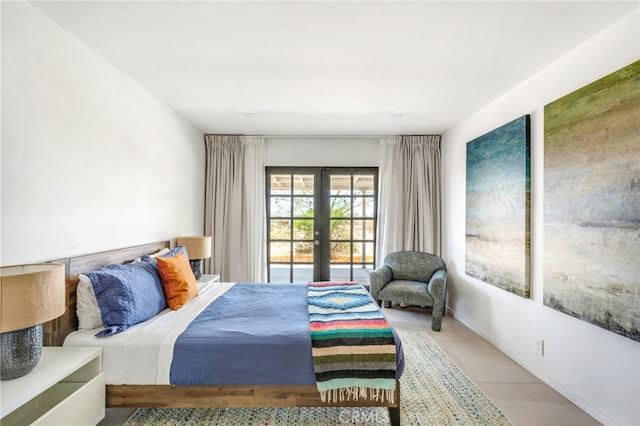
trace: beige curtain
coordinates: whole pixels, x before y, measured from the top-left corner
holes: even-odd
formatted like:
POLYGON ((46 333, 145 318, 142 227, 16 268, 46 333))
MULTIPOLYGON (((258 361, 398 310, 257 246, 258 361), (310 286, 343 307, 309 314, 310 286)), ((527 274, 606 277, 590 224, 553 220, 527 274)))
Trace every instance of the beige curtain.
POLYGON ((265 172, 264 153, 264 138, 233 135, 205 135, 205 141, 207 158, 206 165, 205 206, 205 235, 212 235, 212 257, 205 264, 205 271, 220 274, 222 282, 266 282, 266 238, 265 229, 266 217, 264 187, 265 172))
POLYGON ((429 135, 427 136, 406 136, 381 139, 380 148, 379 191, 377 250, 377 263, 381 263, 385 255, 393 251, 406 250, 422 251, 441 255, 441 212, 440 135, 429 135))

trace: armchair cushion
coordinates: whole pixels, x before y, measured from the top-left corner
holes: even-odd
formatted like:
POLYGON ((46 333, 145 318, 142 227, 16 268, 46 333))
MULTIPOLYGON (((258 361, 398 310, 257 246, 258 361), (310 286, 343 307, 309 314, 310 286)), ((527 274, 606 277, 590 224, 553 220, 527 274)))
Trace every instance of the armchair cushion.
POLYGON ((429 293, 428 288, 428 284, 420 281, 398 280, 393 280, 386 285, 382 290, 378 292, 378 296, 379 300, 393 301, 395 303, 403 305, 414 305, 419 304, 423 307, 433 307, 433 298, 429 293))

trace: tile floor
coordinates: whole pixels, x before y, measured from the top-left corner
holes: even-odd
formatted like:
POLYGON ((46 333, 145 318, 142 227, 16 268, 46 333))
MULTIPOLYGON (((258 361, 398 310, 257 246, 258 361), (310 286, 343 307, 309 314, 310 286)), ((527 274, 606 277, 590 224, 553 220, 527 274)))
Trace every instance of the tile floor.
POLYGON ((582 426, 599 425, 600 423, 523 368, 485 340, 448 314, 444 318, 441 332, 431 331, 431 315, 426 311, 411 308, 405 309, 385 309, 385 314, 390 322, 399 330, 428 330, 431 336, 447 354, 496 404, 517 426, 567 426, 571 425, 582 426))
MULTIPOLYGON (((404 309, 384 309, 388 319, 398 330, 427 330, 438 344, 467 375, 482 389, 513 422, 520 426, 565 426, 574 425, 578 426, 600 425, 597 421, 531 374, 475 333, 449 315, 445 316, 441 332, 432 332, 430 327, 431 317, 428 311, 410 308, 404 309)), ((107 409, 107 417, 99 424, 103 426, 118 426, 123 424, 133 411, 126 409, 107 409)))

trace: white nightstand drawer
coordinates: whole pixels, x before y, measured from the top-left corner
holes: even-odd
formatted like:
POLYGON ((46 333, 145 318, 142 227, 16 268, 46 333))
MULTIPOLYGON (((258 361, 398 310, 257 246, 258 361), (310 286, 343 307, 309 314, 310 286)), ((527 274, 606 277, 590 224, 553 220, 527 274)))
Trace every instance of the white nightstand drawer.
POLYGON ((105 375, 102 371, 102 350, 98 348, 64 347, 43 347, 41 360, 30 373, 12 380, 0 381, 0 422, 1 426, 34 424, 45 425, 95 425, 105 416, 105 375))
POLYGON ((62 396, 69 395, 32 424, 35 425, 96 425, 105 415, 105 373, 100 373, 99 375, 87 383, 61 383, 50 389, 62 396))
POLYGON ((2 426, 15 425, 95 425, 105 416, 105 373, 101 373, 88 382, 62 382, 53 386, 6 417, 2 419, 2 426))

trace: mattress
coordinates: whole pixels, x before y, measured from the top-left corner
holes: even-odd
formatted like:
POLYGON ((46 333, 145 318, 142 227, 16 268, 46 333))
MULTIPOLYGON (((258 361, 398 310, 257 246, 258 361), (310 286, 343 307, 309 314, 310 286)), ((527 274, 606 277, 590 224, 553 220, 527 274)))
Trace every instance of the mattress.
MULTIPOLYGON (((199 295, 177 311, 165 310, 152 319, 133 326, 123 333, 101 338, 93 336, 101 329, 78 331, 70 334, 64 342, 64 346, 99 346, 103 348, 103 363, 107 384, 247 385, 282 385, 315 384, 307 303, 307 284, 208 283, 200 286, 199 295)), ((396 333, 397 365, 396 374, 398 379, 405 367, 401 343, 396 333)))
POLYGON ((170 369, 173 358, 173 349, 176 339, 201 312, 212 302, 232 287, 235 283, 216 283, 216 285, 206 284, 199 285, 199 295, 188 303, 181 309, 174 311, 168 308, 149 320, 132 326, 124 332, 106 337, 99 337, 95 336, 102 328, 75 331, 69 334, 64 341, 63 346, 99 347, 103 348, 103 369, 106 374, 106 383, 114 385, 127 384, 170 384, 170 369))

